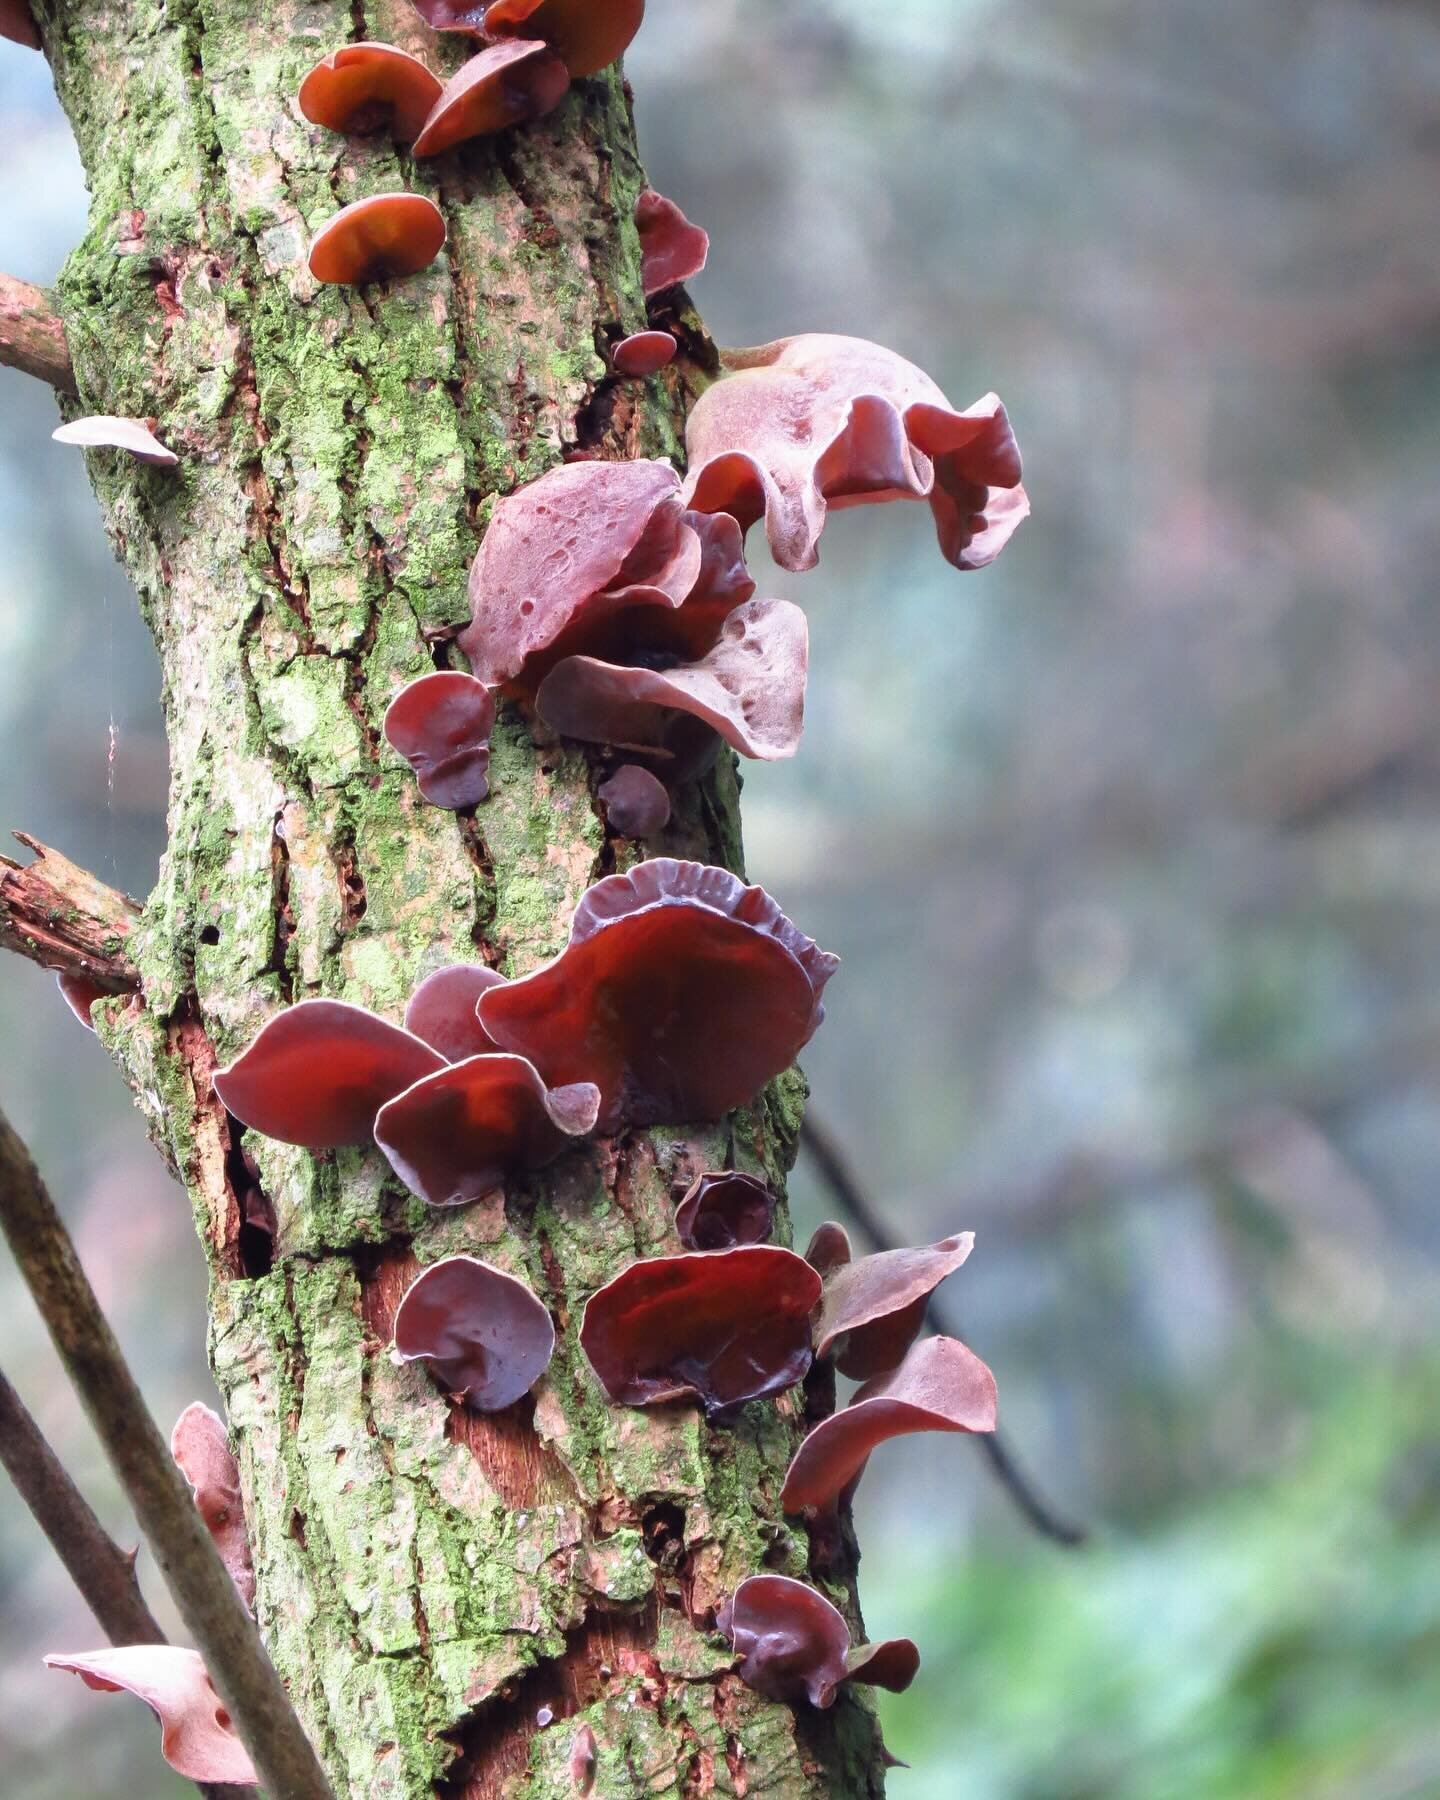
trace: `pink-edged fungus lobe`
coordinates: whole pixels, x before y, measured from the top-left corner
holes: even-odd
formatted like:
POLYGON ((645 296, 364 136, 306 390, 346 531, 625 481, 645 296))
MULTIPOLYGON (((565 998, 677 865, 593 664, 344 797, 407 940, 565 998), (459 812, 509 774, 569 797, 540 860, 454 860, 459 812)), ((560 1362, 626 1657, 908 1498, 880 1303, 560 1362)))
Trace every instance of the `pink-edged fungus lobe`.
POLYGON ((652 189, 644 189, 636 202, 635 221, 640 238, 642 257, 642 282, 647 299, 690 279, 704 269, 708 257, 709 235, 689 220, 677 204, 652 189))
POLYGON ((142 462, 162 467, 173 467, 181 460, 155 436, 152 421, 107 415, 94 415, 76 419, 57 428, 52 432, 53 441, 85 448, 112 448, 127 452, 142 462))
POLYGON ((616 60, 636 35, 644 17, 644 0, 494 0, 484 15, 484 29, 492 35, 537 38, 552 46, 575 78, 592 75, 616 60))
POLYGON ((828 1274, 814 1336, 817 1359, 834 1352, 837 1370, 856 1380, 866 1381, 897 1367, 921 1329, 932 1291, 967 1260, 974 1246, 973 1232, 954 1235, 928 1247, 895 1249, 852 1261, 828 1274))
POLYGON ((179 1774, 195 1782, 256 1785, 259 1779, 197 1652, 166 1645, 142 1645, 71 1654, 56 1653, 44 1656, 45 1666, 79 1675, 89 1688, 109 1692, 128 1692, 143 1700, 161 1721, 163 1758, 179 1774))
POLYGON ((858 1388, 850 1403, 813 1428, 792 1460, 780 1498, 787 1512, 830 1505, 860 1475, 872 1450, 889 1438, 921 1431, 969 1433, 994 1431, 996 1419, 995 1379, 986 1365, 958 1340, 937 1335, 914 1345, 898 1368, 858 1388))
POLYGON ((364 1009, 345 1002, 317 998, 296 1003, 269 1019, 252 1043, 230 1066, 215 1073, 213 1085, 224 1106, 247 1126, 271 1137, 312 1150, 371 1142, 375 1117, 382 1105, 445 1065, 443 1057, 419 1038, 364 1009))
POLYGON ((689 1249, 702 1252, 724 1250, 743 1245, 763 1243, 769 1236, 773 1224, 774 1196, 765 1181, 734 1170, 702 1173, 690 1186, 676 1209, 675 1224, 680 1241, 689 1249))
POLYGON ((614 345, 610 358, 612 368, 617 375, 630 378, 643 378, 659 372, 674 360, 678 346, 672 334, 666 331, 648 330, 624 338, 614 345))
POLYGON ((557 106, 569 88, 570 75, 562 59, 544 43, 521 37, 486 45, 444 86, 413 144, 413 154, 420 158, 436 156, 464 141, 488 135, 545 115, 557 106))
POLYGON ((531 1060, 552 1087, 591 1079, 601 1090, 600 1128, 714 1120, 754 1098, 764 1083, 790 1065, 824 1018, 822 991, 839 962, 794 927, 766 892, 717 867, 657 857, 590 887, 575 910, 568 947, 549 965, 480 996, 480 1023, 499 1044, 531 1060))
POLYGON ((852 1260, 852 1248, 848 1234, 843 1226, 833 1221, 825 1221, 816 1229, 805 1252, 805 1260, 824 1277, 852 1260))
POLYGON ((230 1449, 226 1427, 215 1411, 198 1401, 184 1410, 173 1428, 170 1443, 171 1453, 194 1494, 196 1506, 245 1606, 253 1609, 255 1582, 242 1499, 238 1464, 230 1449))
POLYGON ((474 1257, 452 1256, 425 1268, 406 1292, 394 1319, 394 1347, 400 1361, 424 1361, 432 1377, 446 1393, 475 1412, 496 1412, 519 1401, 543 1374, 554 1352, 555 1332, 549 1313, 526 1283, 474 1257))
POLYGON ((468 810, 487 798, 491 732, 495 717, 495 702, 490 690, 470 675, 446 671, 424 676, 408 684, 389 705, 383 723, 383 733, 392 747, 412 765, 422 796, 436 806, 455 811, 468 810))
POLYGON ((671 802, 666 788, 653 773, 636 765, 628 764, 621 767, 597 788, 597 796, 605 806, 607 824, 612 831, 633 839, 648 839, 663 830, 671 816, 671 802))
POLYGON ((700 397, 686 425, 690 472, 685 491, 689 505, 703 512, 729 512, 746 530, 763 516, 774 558, 787 570, 811 568, 828 509, 902 498, 929 501, 944 557, 958 569, 979 569, 994 560, 1030 509, 1021 481, 1021 458, 1003 406, 993 393, 958 413, 930 377, 898 355, 861 339, 809 333, 724 356, 727 373, 700 397))
POLYGON ((694 1395, 710 1416, 779 1392, 802 1380, 811 1363, 809 1314, 820 1297, 820 1280, 801 1258, 778 1247, 749 1245, 725 1251, 656 1258, 637 1262, 592 1296, 586 1306, 580 1334, 582 1348, 607 1394, 616 1403, 642 1407, 694 1395))
POLYGON ((487 1053, 453 1064, 423 1078, 379 1109, 374 1126, 375 1140, 409 1190, 433 1207, 469 1204, 503 1184, 508 1175, 542 1167, 595 1127, 600 1097, 598 1088, 586 1082, 549 1090, 531 1063, 516 1055, 487 1053))
POLYGON ((107 991, 82 974, 63 970, 57 972, 57 986, 69 1009, 87 1030, 94 1031, 91 1009, 95 1003, 110 996, 107 991))
POLYGON ((344 45, 321 60, 305 77, 298 94, 299 110, 308 121, 336 131, 357 135, 381 129, 388 121, 395 140, 405 144, 417 137, 442 93, 442 83, 420 59, 391 44, 366 41, 344 45))
POLYGON ((326 222, 313 239, 308 261, 310 273, 318 282, 345 285, 363 285, 413 275, 431 263, 444 245, 446 234, 443 216, 435 203, 421 194, 389 193, 354 201, 326 222))
POLYGON ((492 986, 503 985, 505 977, 483 965, 446 965, 423 980, 411 996, 404 1018, 405 1029, 435 1049, 447 1062, 455 1063, 499 1048, 479 1024, 476 1008, 481 994, 492 986))
POLYGON ((26 0, 0 0, 0 37, 34 49, 40 49, 42 40, 37 26, 26 0))
POLYGON ((738 1672, 747 1685, 769 1698, 786 1702, 804 1695, 817 1709, 832 1706, 839 1684, 853 1679, 899 1692, 910 1686, 919 1667, 919 1650, 906 1638, 852 1648, 849 1629, 842 1615, 823 1594, 801 1581, 774 1573, 748 1577, 717 1615, 717 1627, 739 1655, 738 1672))

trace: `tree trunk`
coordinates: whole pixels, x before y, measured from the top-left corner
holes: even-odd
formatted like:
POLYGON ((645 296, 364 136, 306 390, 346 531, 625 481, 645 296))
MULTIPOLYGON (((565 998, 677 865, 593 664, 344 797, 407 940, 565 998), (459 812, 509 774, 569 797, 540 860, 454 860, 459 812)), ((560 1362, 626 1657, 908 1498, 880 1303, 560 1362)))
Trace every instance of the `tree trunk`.
MULTIPOLYGON (((265 1639, 341 1795, 561 1796, 586 1791, 576 1740, 594 1730, 594 1793, 866 1797, 882 1790, 874 1717, 850 1690, 823 1716, 769 1704, 737 1682, 711 1612, 744 1575, 766 1567, 804 1574, 808 1539, 776 1498, 799 1428, 801 1396, 749 1407, 733 1429, 709 1430, 695 1408, 608 1409, 581 1359, 575 1334, 584 1297, 634 1257, 673 1247, 672 1195, 694 1170, 731 1161, 780 1181, 793 1153, 804 1086, 791 1075, 719 1131, 651 1131, 577 1153, 492 1204, 437 1215, 401 1190, 377 1152, 313 1155, 233 1130, 209 1080, 280 1004, 308 995, 337 995, 397 1017, 418 979, 444 962, 477 959, 519 974, 558 951, 584 886, 617 864, 593 803, 591 763, 503 713, 493 746, 493 794, 473 823, 427 806, 378 728, 403 681, 457 660, 446 640, 466 616, 466 574, 490 500, 571 454, 678 456, 687 383, 703 382, 709 348, 696 320, 678 368, 646 386, 608 384, 596 344, 646 321, 632 208, 642 183, 627 92, 617 70, 581 84, 542 125, 415 167, 384 138, 347 141, 301 122, 294 97, 305 69, 345 38, 389 39, 449 70, 460 57, 399 0, 365 11, 276 0, 114 0, 45 17, 45 37, 94 195, 90 226, 60 285, 81 410, 152 418, 182 464, 172 473, 93 453, 94 486, 159 648, 171 754, 170 845, 135 942, 144 993, 112 1004, 102 1030, 191 1200, 210 1263, 211 1356, 241 1459, 265 1639), (467 1416, 386 1353, 394 1307, 419 1260, 466 1248, 523 1274, 556 1312, 562 1341, 530 1415, 467 1416), (312 231, 348 199, 400 187, 431 193, 445 210, 451 241, 430 271, 387 289, 316 288, 304 265, 312 231)), ((739 867, 738 782, 729 756, 678 804, 664 850, 739 867)))

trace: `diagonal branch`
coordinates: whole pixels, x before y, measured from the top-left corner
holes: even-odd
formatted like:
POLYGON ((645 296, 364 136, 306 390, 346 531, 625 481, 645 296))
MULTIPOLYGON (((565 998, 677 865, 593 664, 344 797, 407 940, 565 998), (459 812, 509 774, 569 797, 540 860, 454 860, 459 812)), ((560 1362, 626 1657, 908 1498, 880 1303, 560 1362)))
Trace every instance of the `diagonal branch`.
POLYGON ((65 394, 73 395, 77 391, 64 327, 52 296, 45 290, 0 273, 0 365, 11 366, 48 383, 65 394))
POLYGON ((36 860, 26 865, 0 855, 0 946, 60 972, 84 977, 104 992, 117 994, 137 990, 141 981, 126 944, 139 919, 139 905, 27 834, 15 832, 18 841, 33 852, 36 860))
POLYGON ((92 1425, 97 1432, 195 1644, 264 1785, 277 1800, 333 1800, 331 1790, 254 1626, 213 1544, 187 1486, 151 1416, 78 1259, 73 1244, 24 1145, 0 1113, 0 1225, 92 1425))
MULTIPOLYGON (((812 1108, 806 1110, 801 1127, 801 1143, 813 1160, 818 1173, 855 1224, 865 1233, 877 1251, 890 1251, 898 1246, 828 1128, 816 1121, 812 1108)), ((1060 1516, 1036 1491, 1017 1462, 1007 1438, 998 1429, 992 1433, 977 1434, 976 1439, 995 1476, 1019 1511, 1038 1533, 1067 1548, 1077 1547, 1088 1541, 1087 1529, 1060 1516)), ((929 1323, 937 1330, 951 1330, 932 1298, 927 1310, 929 1323)))

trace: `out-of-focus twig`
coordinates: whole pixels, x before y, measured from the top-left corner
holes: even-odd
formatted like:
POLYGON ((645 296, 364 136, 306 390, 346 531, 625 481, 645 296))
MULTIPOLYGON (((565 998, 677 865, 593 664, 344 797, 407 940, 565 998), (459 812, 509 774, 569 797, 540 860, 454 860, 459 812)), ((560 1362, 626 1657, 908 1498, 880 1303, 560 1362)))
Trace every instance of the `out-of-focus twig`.
POLYGON ((52 296, 42 289, 5 274, 0 274, 0 365, 15 367, 69 395, 75 393, 75 382, 65 330, 52 296))
POLYGON ((0 945, 57 972, 83 977, 104 992, 118 994, 137 990, 140 976, 126 944, 139 918, 139 905, 26 833, 14 832, 16 839, 35 854, 28 865, 0 855, 0 945))
POLYGON ((78 1259, 72 1241, 24 1145, 0 1113, 0 1225, 78 1395, 102 1443, 195 1644, 264 1785, 279 1800, 334 1800, 325 1775, 165 1442, 153 1420, 78 1259))
MULTIPOLYGON (((839 1144, 826 1127, 816 1119, 813 1108, 806 1111, 801 1128, 801 1142, 833 1195, 878 1251, 892 1250, 899 1245, 859 1182, 839 1144)), ((993 1473, 1019 1512, 1038 1533, 1069 1549, 1086 1543, 1088 1534, 1085 1528, 1060 1516, 1038 1492, 1018 1464, 1005 1436, 999 1431, 975 1435, 993 1473)), ((933 1297, 926 1312, 929 1323, 936 1329, 959 1335, 946 1321, 933 1297)))

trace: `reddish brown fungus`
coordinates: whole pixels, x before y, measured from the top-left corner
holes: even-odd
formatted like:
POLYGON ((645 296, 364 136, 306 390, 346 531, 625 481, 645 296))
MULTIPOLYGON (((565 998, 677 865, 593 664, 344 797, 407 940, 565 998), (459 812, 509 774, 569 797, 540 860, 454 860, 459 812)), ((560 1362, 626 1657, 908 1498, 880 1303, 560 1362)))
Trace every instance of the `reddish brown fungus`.
POLYGON ((792 1460, 780 1498, 787 1512, 830 1505, 860 1475, 871 1452, 888 1438, 921 1431, 986 1432, 995 1430, 996 1398, 994 1377, 986 1365, 958 1340, 937 1335, 915 1344, 898 1368, 860 1387, 848 1405, 814 1427, 792 1460))
POLYGON ((592 1079, 602 1089, 600 1128, 718 1119, 755 1096, 766 1081, 789 1066, 824 1018, 822 991, 839 962, 796 929, 767 894, 723 869, 657 857, 590 887, 576 909, 566 951, 533 974, 485 992, 478 1003, 481 1025, 504 1047, 529 1058, 553 1086, 592 1079))
POLYGON ((571 82, 564 62, 545 43, 518 38, 485 46, 443 88, 412 147, 416 158, 434 157, 462 142, 542 117, 560 103, 571 82))
POLYGON ((670 714, 681 712, 703 721, 742 755, 773 761, 795 754, 802 731, 808 663, 808 626, 801 608, 783 599, 760 599, 735 607, 724 621, 717 643, 696 662, 662 669, 611 663, 591 656, 571 656, 558 661, 542 681, 536 696, 536 711, 563 736, 636 748, 664 747, 670 714))
POLYGON ((419 194, 390 193, 372 196, 347 205, 321 228, 312 242, 308 267, 318 282, 345 285, 361 285, 413 275, 433 261, 445 243, 444 217, 434 202, 419 194))
POLYGON ((817 1358, 835 1352, 836 1367, 846 1376, 865 1381, 897 1367, 921 1329, 931 1292, 967 1260, 973 1247, 973 1233, 966 1232, 927 1247, 899 1249, 861 1258, 829 1273, 814 1338, 817 1358))
POLYGON ((94 1031, 91 1009, 96 1002, 108 997, 107 992, 83 975, 60 970, 57 974, 57 985, 62 996, 75 1017, 89 1030, 94 1031))
POLYGON ((746 529, 763 516, 774 557, 785 569, 806 570, 817 561, 817 545, 829 509, 902 498, 930 501, 943 554, 958 569, 976 569, 993 561, 1030 509, 1021 481, 1021 458, 1004 409, 993 393, 958 413, 929 376, 893 352, 855 338, 810 333, 725 356, 729 373, 706 390, 690 415, 687 430, 690 469, 686 497, 697 510, 728 512, 746 529))
POLYGON ((106 415, 95 415, 76 419, 55 429, 51 435, 56 442, 87 448, 111 448, 126 451, 140 461, 160 467, 174 467, 180 459, 154 435, 152 421, 106 415))
POLYGON ((228 1068, 215 1072, 214 1088, 225 1106, 244 1124, 268 1136, 315 1150, 370 1142, 378 1109, 422 1078, 444 1067, 444 1059, 422 1040, 366 1010, 344 1002, 322 999, 299 1002, 271 1018, 246 1050, 228 1068))
POLYGON ((766 1183, 752 1176, 732 1171, 704 1173, 692 1184, 676 1209, 675 1224, 678 1237, 691 1250, 706 1252, 762 1243, 768 1238, 773 1223, 774 1197, 766 1183))
POLYGON ((673 361, 678 347, 675 339, 668 331, 649 330, 629 336, 615 344, 611 352, 611 367, 617 375, 632 378, 647 377, 660 371, 673 361))
POLYGON ((900 1692, 910 1685, 919 1666, 919 1652, 908 1638, 852 1648, 849 1629, 842 1615, 826 1597, 805 1583, 783 1575, 763 1574, 746 1578, 717 1616, 717 1626, 739 1655, 738 1673, 749 1686, 769 1698, 789 1702, 803 1695, 818 1709, 832 1706, 839 1684, 854 1679, 900 1692))
POLYGON ((503 984, 504 976, 481 965, 449 965, 436 971, 419 984, 406 1008, 404 1028, 436 1050, 448 1062, 455 1063, 499 1048, 479 1024, 476 1009, 480 995, 490 987, 503 984))
POLYGON ((851 1261, 852 1249, 848 1234, 843 1226, 833 1221, 826 1221, 816 1229, 805 1252, 805 1260, 823 1276, 851 1261))
POLYGON ((230 1448, 225 1424, 212 1409, 197 1401, 180 1414, 170 1439, 171 1453, 194 1494, 196 1506, 245 1606, 253 1609, 255 1582, 240 1486, 239 1467, 230 1448))
POLYGON ((491 0, 411 0, 414 8, 431 28, 437 31, 462 33, 476 37, 484 36, 484 15, 491 0))
POLYGON ((690 279, 704 269, 708 257, 709 237, 703 229, 691 223, 677 204, 652 189, 645 189, 640 195, 635 208, 635 220, 641 242, 643 287, 647 298, 690 279))
POLYGON ((519 1056, 482 1053, 425 1077, 381 1108, 375 1120, 375 1141, 411 1191, 432 1206, 454 1206, 473 1202, 503 1183, 509 1174, 542 1167, 595 1127, 600 1091, 589 1082, 549 1090, 531 1063, 519 1056))
POLYGON ((385 713, 383 732, 390 745, 412 765, 422 796, 436 806, 455 811, 468 810, 487 798, 491 734, 495 717, 495 703, 491 691, 473 677, 457 672, 438 672, 413 681, 398 694, 385 713))
POLYGON ((4 38, 38 50, 42 42, 39 30, 26 0, 0 0, 0 38, 4 38))
POLYGON ((637 1262, 593 1295, 586 1306, 580 1334, 582 1347, 606 1393, 614 1402, 642 1407, 694 1395, 709 1416, 779 1392, 802 1380, 811 1363, 809 1315, 820 1295, 820 1280, 799 1256, 778 1247, 749 1245, 721 1252, 655 1258, 637 1262))
POLYGON ((411 1285, 397 1310, 394 1329, 395 1352, 402 1362, 423 1361, 442 1390, 474 1411, 491 1412, 510 1406, 530 1390, 549 1364, 556 1339, 549 1312, 524 1282, 470 1256, 453 1256, 429 1266, 411 1285))
POLYGON ((620 56, 639 30, 644 14, 644 0, 494 0, 484 15, 485 31, 496 36, 519 35, 542 39, 553 47, 565 63, 571 75, 577 78, 598 72, 620 56))
POLYGON ((624 765, 597 788, 597 795, 605 806, 607 823, 612 831, 634 839, 650 838, 663 830, 671 817, 671 801, 664 785, 650 772, 634 765, 624 765))
POLYGON ((78 1674, 89 1688, 107 1692, 128 1692, 143 1700, 161 1721, 163 1758, 179 1774, 195 1782, 257 1785, 258 1777, 196 1651, 164 1645, 143 1645, 72 1654, 53 1653, 44 1657, 45 1666, 78 1674))
POLYGON ((405 144, 417 137, 442 93, 442 82, 417 58, 391 44, 367 41, 348 44, 329 54, 309 71, 298 92, 300 114, 311 122, 341 133, 359 134, 379 129, 388 122, 396 140, 405 144))

